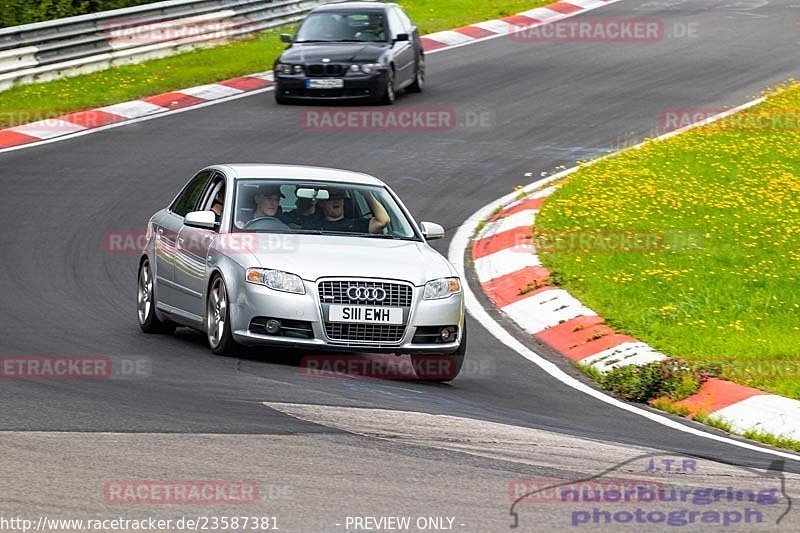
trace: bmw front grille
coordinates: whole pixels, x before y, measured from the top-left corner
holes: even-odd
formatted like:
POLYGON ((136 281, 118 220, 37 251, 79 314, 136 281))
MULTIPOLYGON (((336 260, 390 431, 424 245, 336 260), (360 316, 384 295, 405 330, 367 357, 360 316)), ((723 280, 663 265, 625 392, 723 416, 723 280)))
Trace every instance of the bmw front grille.
POLYGON ((312 64, 305 67, 306 73, 309 76, 342 76, 346 73, 345 65, 339 64, 312 64))

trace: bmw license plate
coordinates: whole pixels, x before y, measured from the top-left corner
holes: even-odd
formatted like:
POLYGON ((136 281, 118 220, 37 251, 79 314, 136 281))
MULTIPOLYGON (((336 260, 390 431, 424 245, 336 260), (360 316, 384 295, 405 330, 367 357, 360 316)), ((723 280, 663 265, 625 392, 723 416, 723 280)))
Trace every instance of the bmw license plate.
POLYGON ((350 323, 399 324, 403 324, 403 309, 394 307, 366 306, 359 306, 337 305, 331 304, 329 307, 329 322, 350 323))
POLYGON ((344 87, 344 80, 337 78, 322 78, 318 79, 306 79, 306 88, 313 89, 340 89, 344 87))

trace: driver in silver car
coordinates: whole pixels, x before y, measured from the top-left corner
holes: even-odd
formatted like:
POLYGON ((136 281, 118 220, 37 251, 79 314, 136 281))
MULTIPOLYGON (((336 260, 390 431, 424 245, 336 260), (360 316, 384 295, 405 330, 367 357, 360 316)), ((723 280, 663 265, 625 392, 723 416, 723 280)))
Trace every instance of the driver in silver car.
POLYGON ((276 217, 280 216, 282 212, 280 204, 280 200, 283 196, 279 186, 267 185, 259 188, 254 197, 256 208, 253 214, 253 219, 264 217, 276 217))

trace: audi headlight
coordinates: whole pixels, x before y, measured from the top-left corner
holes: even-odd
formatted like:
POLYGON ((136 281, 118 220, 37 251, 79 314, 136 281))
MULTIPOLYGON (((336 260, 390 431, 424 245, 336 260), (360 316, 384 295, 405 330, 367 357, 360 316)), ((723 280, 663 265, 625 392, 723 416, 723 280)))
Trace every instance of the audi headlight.
POLYGON ((380 70, 384 67, 381 64, 377 63, 369 63, 367 64, 361 64, 360 67, 363 73, 369 74, 380 70))
POLYGON ((425 286, 423 295, 423 299, 428 300, 445 298, 451 295, 461 292, 461 288, 459 278, 455 277, 451 277, 449 278, 441 278, 428 282, 425 286))
POLYGON ((301 278, 297 275, 277 270, 250 268, 246 272, 246 281, 252 283, 261 284, 275 290, 292 293, 301 294, 305 294, 305 288, 301 278))

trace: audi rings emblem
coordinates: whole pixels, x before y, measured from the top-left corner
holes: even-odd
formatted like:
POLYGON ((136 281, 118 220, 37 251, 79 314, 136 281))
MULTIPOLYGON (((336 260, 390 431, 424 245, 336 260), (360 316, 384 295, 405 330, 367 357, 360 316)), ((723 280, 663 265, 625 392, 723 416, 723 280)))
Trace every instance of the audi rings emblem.
POLYGON ((352 286, 347 289, 347 297, 352 300, 381 302, 385 300, 387 295, 385 289, 378 287, 364 287, 352 286))

